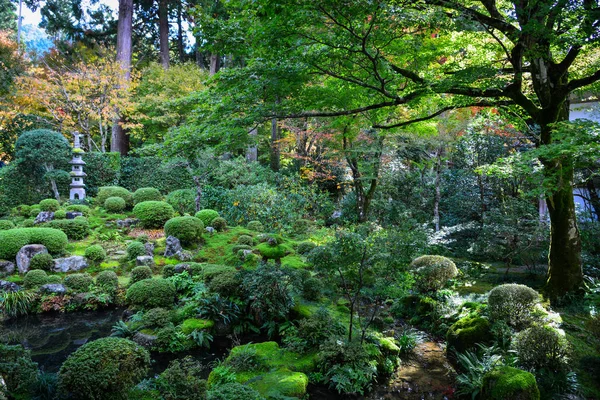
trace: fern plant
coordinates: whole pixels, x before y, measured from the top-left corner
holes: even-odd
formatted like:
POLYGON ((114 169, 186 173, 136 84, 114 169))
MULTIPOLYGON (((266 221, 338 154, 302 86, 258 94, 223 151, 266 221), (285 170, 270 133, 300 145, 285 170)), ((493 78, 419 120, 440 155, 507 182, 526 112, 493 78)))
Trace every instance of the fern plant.
POLYGON ((464 353, 456 353, 456 358, 461 370, 465 371, 457 376, 458 389, 456 393, 460 396, 470 396, 474 400, 481 392, 483 388, 483 379, 486 374, 493 369, 504 364, 501 355, 495 353, 496 349, 493 347, 486 347, 479 344, 481 356, 476 352, 467 351, 464 353))

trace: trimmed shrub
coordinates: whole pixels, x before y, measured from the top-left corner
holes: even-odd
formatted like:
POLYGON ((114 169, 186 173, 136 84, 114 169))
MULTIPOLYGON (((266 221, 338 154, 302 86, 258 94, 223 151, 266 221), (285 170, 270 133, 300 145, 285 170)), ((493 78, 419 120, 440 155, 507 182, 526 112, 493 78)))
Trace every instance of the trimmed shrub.
POLYGON ((175 275, 175 265, 169 264, 167 264, 163 266, 162 273, 163 278, 167 278, 171 277, 175 275))
POLYGON ((320 299, 323 293, 324 285, 321 279, 310 277, 303 282, 302 289, 302 296, 307 300, 311 301, 315 301, 320 299))
POLYGON ((254 242, 252 237, 248 235, 241 235, 238 237, 237 244, 239 245, 243 245, 250 246, 250 247, 254 245, 254 242))
POLYGON ((48 280, 48 276, 46 272, 42 270, 30 270, 25 274, 24 281, 24 286, 27 288, 34 288, 46 284, 48 280))
POLYGON ((58 254, 63 252, 68 242, 67 236, 60 230, 49 228, 16 228, 11 230, 0 231, 0 259, 14 259, 19 250, 24 246, 28 244, 43 244, 51 254, 58 254))
POLYGON ((76 204, 77 205, 70 205, 66 207, 66 211, 75 212, 81 212, 85 217, 89 216, 90 212, 90 208, 88 207, 89 206, 76 204))
POLYGON ((508 366, 501 366, 487 373, 483 378, 482 398, 492 400, 540 400, 540 393, 536 383, 535 376, 529 372, 508 366))
POLYGON ((171 192, 167 195, 166 200, 178 213, 182 215, 186 213, 192 214, 196 212, 195 202, 196 194, 195 190, 191 189, 182 189, 171 192))
POLYGON ((539 300, 539 294, 534 290, 524 285, 516 284, 505 284, 496 287, 490 291, 488 299, 488 309, 490 317, 494 320, 501 320, 515 327, 521 327, 526 325, 532 321, 532 313, 539 300))
POLYGON ((60 220, 54 220, 47 223, 47 226, 51 228, 58 229, 64 232, 70 240, 81 240, 87 237, 90 233, 90 229, 88 221, 85 217, 77 217, 71 220, 66 219, 60 220))
POLYGON ((114 186, 99 187, 98 193, 95 199, 96 203, 93 204, 104 205, 105 201, 110 197, 119 197, 123 199, 126 203, 127 207, 131 207, 133 204, 133 197, 132 193, 128 190, 122 187, 114 186))
POLYGON ((61 284, 63 281, 60 275, 48 275, 47 282, 47 284, 61 284))
POLYGON ((135 215, 140 221, 144 228, 162 228, 166 222, 174 216, 174 208, 169 204, 162 201, 147 201, 136 204, 133 211, 135 215))
POLYGON ((205 209, 198 211, 195 215, 196 218, 200 219, 203 223, 205 227, 211 226, 214 227, 212 224, 213 220, 219 217, 220 216, 218 212, 214 210, 210 209, 205 209))
POLYGON ((242 250, 252 250, 252 246, 248 245, 239 244, 232 247, 232 253, 237 254, 242 250))
POLYGON ((130 281, 130 285, 145 279, 149 279, 152 278, 152 271, 150 267, 146 266, 139 266, 132 269, 131 274, 130 281))
POLYGON ((8 220, 0 220, 0 230, 7 230, 15 228, 15 226, 13 222, 8 220))
MULTIPOLYGON (((175 360, 171 361, 167 369, 159 375, 155 382, 157 387, 164 399, 173 400, 206 400, 206 380, 202 379, 204 367, 190 355, 180 360, 175 360)), ((241 397, 240 400, 245 398, 241 397)))
POLYGON ((204 225, 202 221, 196 217, 185 216, 181 217, 177 217, 169 219, 164 226, 165 236, 173 236, 177 238, 185 245, 189 245, 199 241, 204 230, 204 225))
POLYGON ((103 206, 108 212, 115 213, 119 213, 126 209, 126 203, 124 199, 120 197, 109 197, 104 201, 103 206))
POLYGON ((138 204, 145 201, 162 201, 163 197, 158 189, 150 187, 146 187, 144 188, 140 188, 136 190, 133 194, 133 198, 134 204, 138 204))
POLYGON ((29 268, 32 270, 38 270, 51 271, 55 264, 53 258, 50 254, 46 253, 38 253, 33 256, 30 262, 29 268))
POLYGON ((289 248, 282 244, 271 245, 268 241, 260 244, 256 247, 259 252, 264 259, 268 259, 279 260, 283 257, 289 252, 289 248))
POLYGON ((517 334, 513 344, 518 356, 520 364, 527 369, 539 370, 543 368, 556 371, 564 369, 570 352, 569 344, 565 336, 555 329, 548 326, 535 325, 517 334))
POLYGON ((175 299, 176 289, 173 283, 165 279, 147 279, 135 283, 127 290, 126 295, 127 302, 136 306, 145 308, 170 307, 173 305, 175 299))
POLYGON ((128 390, 135 385, 146 376, 150 362, 150 356, 147 350, 131 341, 123 338, 107 337, 87 343, 70 355, 60 368, 59 375, 59 387, 61 392, 75 399, 109 400, 116 399, 126 399, 128 390))
POLYGON ((60 209, 54 212, 54 219, 58 219, 58 220, 67 218, 66 217, 66 212, 64 209, 60 209))
POLYGON ((172 315, 170 311, 166 309, 162 308, 153 308, 144 313, 142 319, 143 326, 147 328, 159 328, 164 326, 170 323, 172 319, 172 315))
POLYGON ((88 291, 93 284, 93 280, 91 276, 87 273, 78 273, 74 274, 68 275, 64 278, 64 284, 70 289, 77 292, 84 292, 88 291))
POLYGON ((299 243, 296 251, 297 253, 302 255, 306 255, 312 251, 312 250, 318 246, 314 242, 305 241, 299 243))
POLYGON ((241 285, 242 281, 238 272, 234 270, 226 270, 214 275, 207 285, 210 291, 217 293, 222 296, 225 297, 239 296, 241 293, 241 285))
POLYGON ((26 219, 28 220, 24 220, 21 224, 20 227, 27 228, 31 228, 35 226, 35 224, 34 219, 26 219))
POLYGON ((486 344, 490 342, 492 338, 489 321, 487 319, 476 316, 474 317, 465 317, 459 320, 449 328, 446 336, 448 344, 448 348, 452 348, 456 351, 461 353, 473 348, 478 344, 486 344))
POLYGON ((130 260, 135 260, 138 256, 142 256, 146 255, 146 249, 143 243, 142 243, 138 241, 131 241, 127 246, 126 250, 127 258, 130 260))
POLYGON ((106 290, 115 290, 118 288, 119 282, 117 274, 113 271, 101 271, 96 277, 96 285, 106 290))
POLYGON ((60 203, 55 199, 45 199, 41 201, 40 200, 39 207, 40 205, 40 210, 53 212, 59 209, 60 205, 60 203))
POLYGON ((264 227, 262 223, 259 221, 249 221, 247 225, 247 229, 252 230, 250 231, 262 232, 264 231, 264 227))
POLYGON ((237 400, 241 399, 248 400, 264 400, 264 398, 255 390, 248 386, 235 382, 230 382, 212 388, 206 395, 206 400, 237 400))
POLYGON ((85 257, 90 261, 95 264, 99 264, 105 260, 106 256, 106 252, 101 245, 93 245, 85 249, 85 257))
POLYGON ((31 360, 31 354, 30 350, 26 350, 22 345, 10 345, 0 342, 0 374, 3 379, 3 384, 0 390, 0 399, 6 400, 5 394, 9 395, 9 399, 31 399, 31 388, 37 383, 38 373, 38 364, 31 360))
POLYGON ((211 224, 213 228, 219 232, 222 232, 226 230, 227 228, 227 223, 225 219, 221 217, 214 218, 211 224))
POLYGON ((443 256, 426 255, 417 258, 410 264, 410 269, 414 271, 416 280, 415 285, 421 292, 428 292, 442 289, 449 279, 453 278, 459 273, 453 261, 443 256))

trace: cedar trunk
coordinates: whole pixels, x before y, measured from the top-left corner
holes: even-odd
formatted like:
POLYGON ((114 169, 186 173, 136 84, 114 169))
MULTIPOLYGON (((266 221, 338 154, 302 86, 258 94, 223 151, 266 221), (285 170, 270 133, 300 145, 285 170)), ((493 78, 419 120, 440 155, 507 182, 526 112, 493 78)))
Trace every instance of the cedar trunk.
POLYGON ((167 0, 159 0, 158 10, 159 18, 159 26, 160 48, 160 58, 161 64, 164 69, 168 69, 170 64, 169 45, 169 32, 168 9, 168 5, 167 0))

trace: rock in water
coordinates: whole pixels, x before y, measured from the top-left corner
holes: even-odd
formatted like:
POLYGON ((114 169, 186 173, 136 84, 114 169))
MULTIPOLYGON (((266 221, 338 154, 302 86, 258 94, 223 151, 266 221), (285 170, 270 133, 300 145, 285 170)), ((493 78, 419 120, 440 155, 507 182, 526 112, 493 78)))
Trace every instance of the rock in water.
POLYGON ((71 256, 73 257, 62 258, 56 259, 54 268, 53 268, 55 272, 65 272, 78 271, 87 268, 88 266, 87 260, 81 256, 71 256))
POLYGON ((173 236, 168 236, 166 240, 166 248, 164 256, 166 257, 170 257, 175 256, 175 255, 183 250, 181 245, 180 240, 173 236))
POLYGON ((48 222, 53 220, 54 218, 54 212, 50 211, 41 211, 37 216, 34 221, 34 224, 38 224, 48 222))
POLYGON ((47 248, 40 244, 30 244, 22 247, 19 251, 16 256, 16 263, 18 270, 20 274, 24 274, 29 271, 29 268, 31 260, 36 254, 43 253, 48 253, 47 248))

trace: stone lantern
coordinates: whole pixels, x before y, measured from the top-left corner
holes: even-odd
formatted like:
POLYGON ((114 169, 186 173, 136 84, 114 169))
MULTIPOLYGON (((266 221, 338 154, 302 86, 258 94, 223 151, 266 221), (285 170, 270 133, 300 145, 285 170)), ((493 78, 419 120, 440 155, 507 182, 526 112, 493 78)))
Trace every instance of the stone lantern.
POLYGON ((80 144, 80 135, 77 131, 73 133, 74 138, 73 157, 69 163, 72 165, 72 170, 70 173, 72 179, 70 193, 69 197, 71 201, 76 200, 82 200, 86 198, 85 185, 83 179, 87 174, 83 171, 83 167, 86 163, 81 158, 84 152, 80 144))

